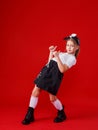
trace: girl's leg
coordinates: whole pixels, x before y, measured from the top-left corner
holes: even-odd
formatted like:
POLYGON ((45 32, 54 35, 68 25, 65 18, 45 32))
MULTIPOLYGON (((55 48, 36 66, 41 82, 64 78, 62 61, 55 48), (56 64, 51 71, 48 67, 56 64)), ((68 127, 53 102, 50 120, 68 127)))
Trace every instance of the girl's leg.
POLYGON ((57 116, 54 120, 55 123, 56 121, 56 123, 64 121, 66 118, 65 112, 64 111, 64 107, 61 102, 55 95, 49 94, 50 98, 50 100, 54 106, 58 111, 57 116))
POLYGON ((51 103, 52 103, 57 110, 62 110, 63 108, 63 106, 61 102, 55 95, 49 94, 51 103))
POLYGON ((41 91, 40 87, 39 89, 35 84, 35 86, 32 92, 30 100, 29 107, 32 107, 34 110, 36 107, 38 102, 38 98, 41 91))
POLYGON ((38 101, 38 97, 41 91, 40 87, 39 89, 35 84, 35 86, 32 92, 29 105, 28 110, 24 119, 22 122, 22 124, 26 125, 29 124, 31 124, 29 123, 34 121, 34 109, 36 108, 38 101))

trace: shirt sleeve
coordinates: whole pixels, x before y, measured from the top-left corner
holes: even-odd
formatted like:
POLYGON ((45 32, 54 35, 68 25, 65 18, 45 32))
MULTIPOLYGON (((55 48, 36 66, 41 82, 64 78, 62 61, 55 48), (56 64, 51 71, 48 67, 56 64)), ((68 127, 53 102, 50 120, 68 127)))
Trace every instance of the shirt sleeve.
POLYGON ((69 57, 71 58, 68 58, 66 62, 63 64, 65 64, 70 68, 74 65, 76 64, 76 59, 73 57, 69 57))

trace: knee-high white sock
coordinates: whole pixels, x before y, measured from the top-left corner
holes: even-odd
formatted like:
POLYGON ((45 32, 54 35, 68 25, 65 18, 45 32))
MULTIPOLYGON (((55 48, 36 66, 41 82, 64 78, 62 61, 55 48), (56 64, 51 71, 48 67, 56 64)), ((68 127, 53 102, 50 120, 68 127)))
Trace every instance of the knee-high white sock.
POLYGON ((58 99, 57 99, 53 102, 52 103, 55 107, 57 110, 62 110, 63 108, 61 101, 58 99))
POLYGON ((38 97, 31 96, 30 100, 29 107, 35 108, 37 105, 38 101, 38 97))

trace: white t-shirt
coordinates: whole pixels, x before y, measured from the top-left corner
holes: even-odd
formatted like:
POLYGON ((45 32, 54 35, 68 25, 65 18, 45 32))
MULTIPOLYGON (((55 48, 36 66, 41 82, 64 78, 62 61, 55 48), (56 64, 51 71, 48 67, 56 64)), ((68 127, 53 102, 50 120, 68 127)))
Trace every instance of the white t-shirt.
MULTIPOLYGON (((65 64, 70 68, 74 65, 76 64, 76 59, 74 55, 66 53, 61 52, 60 54, 59 52, 59 57, 62 63, 65 64)), ((55 57, 54 57, 51 59, 57 62, 55 57)))

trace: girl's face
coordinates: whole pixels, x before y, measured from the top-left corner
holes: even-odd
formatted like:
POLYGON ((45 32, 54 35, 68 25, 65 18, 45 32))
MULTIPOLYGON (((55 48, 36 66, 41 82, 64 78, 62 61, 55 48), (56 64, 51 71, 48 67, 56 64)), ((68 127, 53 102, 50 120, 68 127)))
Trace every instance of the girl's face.
POLYGON ((71 54, 75 54, 76 50, 79 48, 78 45, 75 44, 72 40, 68 40, 66 44, 66 49, 67 53, 71 54))

